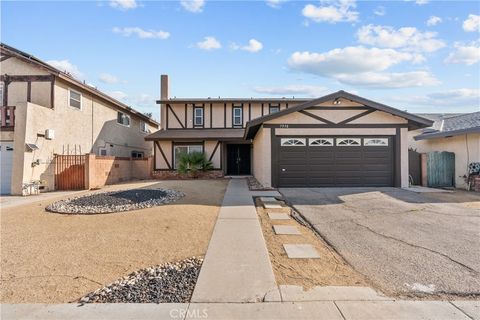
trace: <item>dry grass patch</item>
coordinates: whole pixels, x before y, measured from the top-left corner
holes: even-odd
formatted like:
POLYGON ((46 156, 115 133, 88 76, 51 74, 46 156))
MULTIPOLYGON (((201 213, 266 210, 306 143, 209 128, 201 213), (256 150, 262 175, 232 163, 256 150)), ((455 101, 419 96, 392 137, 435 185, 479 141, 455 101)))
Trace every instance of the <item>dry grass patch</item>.
POLYGON ((285 220, 271 220, 268 216, 268 212, 289 212, 290 208, 282 209, 264 209, 260 200, 256 198, 256 206, 265 238, 276 280, 278 285, 299 285, 307 289, 317 286, 367 286, 364 277, 354 270, 326 243, 307 227, 300 224, 295 219, 285 220), (310 244, 314 246, 320 255, 320 259, 290 259, 285 252, 282 244, 310 244), (296 226, 302 235, 276 235, 273 229, 273 225, 287 225, 296 226))
POLYGON ((194 256, 200 257, 205 254, 228 181, 224 180, 189 180, 187 181, 168 181, 126 184, 108 187, 101 191, 146 187, 174 189, 185 193, 185 197, 174 203, 151 208, 126 212, 88 216, 80 215, 62 215, 44 211, 46 205, 60 199, 51 199, 1 210, 1 257, 0 302, 5 303, 63 303, 75 300, 86 294, 134 271, 167 262, 181 260, 194 256))

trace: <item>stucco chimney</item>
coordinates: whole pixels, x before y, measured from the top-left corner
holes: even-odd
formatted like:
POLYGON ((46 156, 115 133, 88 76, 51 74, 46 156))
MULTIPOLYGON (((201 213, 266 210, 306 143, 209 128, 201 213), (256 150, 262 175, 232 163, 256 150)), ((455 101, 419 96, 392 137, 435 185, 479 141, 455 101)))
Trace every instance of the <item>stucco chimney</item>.
MULTIPOLYGON (((160 98, 161 100, 165 100, 169 98, 168 86, 168 75, 164 74, 162 76, 161 74, 160 85, 160 98)), ((161 129, 166 129, 166 104, 160 104, 160 112, 161 122, 160 120, 161 125, 161 129)))

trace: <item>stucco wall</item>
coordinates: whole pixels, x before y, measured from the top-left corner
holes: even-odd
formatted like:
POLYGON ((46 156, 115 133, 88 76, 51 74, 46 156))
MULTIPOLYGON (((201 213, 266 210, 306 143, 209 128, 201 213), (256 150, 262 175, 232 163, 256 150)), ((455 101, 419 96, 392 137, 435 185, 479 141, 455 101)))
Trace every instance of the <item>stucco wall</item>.
POLYGON ((426 153, 436 151, 446 151, 455 153, 455 177, 456 187, 465 189, 467 186, 463 176, 468 174, 468 164, 472 162, 480 162, 480 134, 474 134, 462 135, 446 138, 440 138, 416 141, 412 138, 415 136, 421 134, 420 130, 418 130, 409 132, 408 139, 409 148, 410 147, 421 153, 426 153))
POLYGON ((265 187, 271 187, 271 129, 261 127, 253 141, 253 174, 258 181, 265 187))

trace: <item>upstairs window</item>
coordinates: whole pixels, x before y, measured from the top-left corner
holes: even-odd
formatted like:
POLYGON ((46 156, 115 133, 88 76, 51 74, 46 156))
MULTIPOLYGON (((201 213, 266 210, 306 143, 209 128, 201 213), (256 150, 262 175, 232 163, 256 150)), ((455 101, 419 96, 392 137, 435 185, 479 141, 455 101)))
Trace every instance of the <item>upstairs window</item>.
POLYGON ((131 121, 130 116, 126 115, 125 113, 119 112, 117 114, 117 123, 118 123, 122 125, 130 127, 129 126, 131 121))
POLYGON ((243 124, 243 108, 241 107, 234 107, 233 110, 233 126, 242 126, 243 124))
POLYGON ((204 124, 204 112, 203 107, 194 107, 194 127, 203 126, 204 124))
POLYGON ((272 114, 280 111, 280 106, 278 105, 269 105, 269 114, 272 114))
POLYGON ((148 133, 149 132, 147 124, 145 121, 140 121, 140 130, 145 133, 148 133))
POLYGON ((82 105, 82 97, 81 93, 78 92, 71 89, 69 89, 69 106, 74 108, 81 109, 82 105))
POLYGON ((144 152, 138 151, 132 151, 131 153, 131 157, 134 158, 144 158, 144 152))

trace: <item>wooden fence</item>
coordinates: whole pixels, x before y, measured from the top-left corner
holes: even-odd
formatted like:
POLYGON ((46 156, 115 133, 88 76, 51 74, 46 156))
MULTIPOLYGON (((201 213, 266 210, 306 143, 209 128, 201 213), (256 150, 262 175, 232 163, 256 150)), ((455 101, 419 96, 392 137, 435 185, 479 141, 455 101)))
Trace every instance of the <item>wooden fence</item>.
POLYGON ((55 186, 56 190, 81 190, 85 189, 85 155, 55 155, 54 161, 55 165, 55 186))

